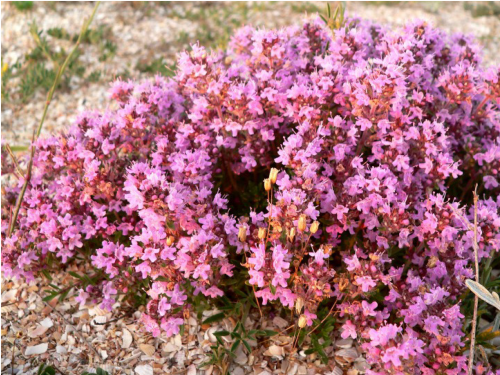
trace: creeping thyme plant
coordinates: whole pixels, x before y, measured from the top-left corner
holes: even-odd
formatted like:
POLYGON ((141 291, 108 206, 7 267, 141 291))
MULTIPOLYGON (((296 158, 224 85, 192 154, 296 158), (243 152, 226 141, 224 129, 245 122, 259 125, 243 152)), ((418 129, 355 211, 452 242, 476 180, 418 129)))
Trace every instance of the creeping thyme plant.
POLYGON ((82 305, 99 302, 102 308, 113 309, 117 299, 126 301, 142 293, 146 306, 140 323, 153 336, 178 334, 196 296, 215 300, 231 290, 229 280, 242 277, 253 290, 262 310, 294 310, 304 327, 316 325, 319 304, 327 304, 338 313, 337 327, 342 337, 358 340, 371 367, 367 374, 466 374, 467 338, 461 306, 466 278, 473 278, 472 190, 478 185, 479 260, 497 256, 500 247, 500 68, 481 68, 479 47, 471 38, 460 35, 449 36, 423 22, 415 22, 396 32, 360 19, 349 19, 333 32, 320 20, 278 30, 267 30, 245 27, 234 33, 227 50, 211 52, 197 44, 179 55, 176 74, 171 78, 157 77, 150 82, 115 81, 109 95, 117 104, 117 110, 83 113, 66 133, 37 140, 32 174, 13 233, 7 236, 12 209, 24 181, 18 169, 4 169, 15 176, 2 194, 2 257, 4 277, 31 280, 39 273, 51 272, 72 263, 85 264, 88 275, 79 285, 76 300, 82 305))

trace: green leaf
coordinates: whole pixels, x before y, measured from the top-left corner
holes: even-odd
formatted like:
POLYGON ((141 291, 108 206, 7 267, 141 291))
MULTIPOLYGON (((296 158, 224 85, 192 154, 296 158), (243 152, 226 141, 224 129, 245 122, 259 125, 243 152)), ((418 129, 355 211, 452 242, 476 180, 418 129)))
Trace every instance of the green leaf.
POLYGON ((259 330, 258 333, 259 336, 263 336, 270 337, 278 334, 278 332, 271 330, 259 330))
POLYGON ((209 324, 220 321, 221 320, 225 317, 225 314, 223 313, 220 313, 216 314, 207 318, 207 319, 202 322, 202 324, 209 324))
POLYGON ((17 10, 22 11, 28 10, 32 9, 34 1, 12 1, 12 3, 17 10))
POLYGON ((59 299, 58 297, 59 302, 61 302, 66 298, 70 291, 69 289, 64 292, 60 294, 59 299))
POLYGON ((80 280, 83 280, 83 276, 79 275, 78 273, 71 271, 67 272, 72 276, 80 280))
POLYGON ((217 337, 222 336, 226 336, 230 335, 230 332, 229 332, 225 330, 216 332, 212 333, 217 337))
POLYGON ((244 340, 242 341, 245 347, 246 347, 249 352, 252 352, 252 350, 250 346, 247 342, 247 341, 244 340))
POLYGON ((50 281, 52 281, 52 277, 48 271, 49 270, 43 270, 41 271, 43 275, 44 276, 50 281))
POLYGON ((50 301, 56 297, 57 297, 58 293, 56 292, 54 293, 52 293, 42 299, 42 300, 46 302, 50 301))
POLYGON ((232 353, 237 349, 240 344, 241 341, 240 340, 236 340, 231 347, 230 352, 231 350, 231 354, 232 353))
POLYGON ((37 374, 40 375, 55 375, 55 369, 52 367, 45 364, 41 364, 38 370, 37 374))
POLYGON ((276 293, 276 288, 271 284, 269 284, 270 289, 272 294, 275 295, 276 293))
POLYGON ((490 293, 485 287, 478 283, 472 280, 468 279, 467 278, 466 283, 467 287, 477 296, 484 301, 500 310, 500 299, 496 293, 490 293))

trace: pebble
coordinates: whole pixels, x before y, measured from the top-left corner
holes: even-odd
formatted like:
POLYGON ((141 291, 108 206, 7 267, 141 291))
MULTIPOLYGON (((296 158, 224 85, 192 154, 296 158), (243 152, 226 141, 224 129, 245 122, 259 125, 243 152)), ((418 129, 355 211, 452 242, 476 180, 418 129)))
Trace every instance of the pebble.
POLYGON ((132 335, 127 329, 123 329, 122 332, 122 343, 121 347, 125 349, 129 348, 131 345, 133 341, 133 339, 132 335))
POLYGON ((242 347, 240 346, 239 346, 235 354, 236 354, 236 356, 234 360, 235 362, 236 363, 240 365, 244 365, 248 362, 248 358, 246 354, 243 351, 242 347))
POLYGON ((196 366, 193 364, 188 367, 186 375, 196 375, 197 373, 196 366))
POLYGON ((276 316, 273 320, 273 324, 278 327, 278 328, 283 329, 289 326, 290 324, 284 319, 278 316, 276 316))
POLYGON ((153 367, 149 365, 140 365, 136 367, 135 368, 134 370, 137 375, 153 375, 153 367))
POLYGON ((48 345, 47 343, 43 343, 38 345, 32 346, 28 346, 25 351, 25 354, 26 356, 31 355, 39 355, 45 353, 48 349, 48 345))

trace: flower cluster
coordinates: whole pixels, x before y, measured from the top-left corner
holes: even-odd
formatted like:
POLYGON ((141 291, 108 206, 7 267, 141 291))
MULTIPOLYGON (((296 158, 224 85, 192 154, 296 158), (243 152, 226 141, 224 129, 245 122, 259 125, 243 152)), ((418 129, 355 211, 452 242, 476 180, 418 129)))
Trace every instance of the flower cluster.
POLYGON ((102 113, 86 112, 65 134, 37 140, 32 176, 12 236, 6 237, 11 211, 24 181, 21 176, 3 191, 2 220, 2 258, 5 276, 31 278, 56 263, 83 262, 93 265, 96 284, 81 286, 77 302, 97 301, 110 310, 118 297, 146 290, 148 301, 141 322, 154 335, 178 333, 195 295, 214 298, 224 295, 222 279, 245 275, 262 305, 280 304, 297 312, 300 326, 312 325, 321 302, 335 300, 342 320, 342 337, 360 340, 371 365, 370 375, 413 373, 416 365, 423 374, 463 374, 466 370, 460 301, 465 279, 472 277, 473 243, 471 194, 477 183, 481 197, 478 203, 479 259, 490 257, 500 250, 500 68, 480 69, 479 47, 468 36, 448 36, 421 21, 395 32, 359 19, 350 19, 333 34, 319 21, 272 31, 244 27, 235 33, 226 51, 210 52, 198 45, 179 55, 177 72, 172 79, 157 77, 152 83, 115 82, 109 92, 119 109, 102 113), (246 198, 244 183, 265 178, 258 197, 246 198))

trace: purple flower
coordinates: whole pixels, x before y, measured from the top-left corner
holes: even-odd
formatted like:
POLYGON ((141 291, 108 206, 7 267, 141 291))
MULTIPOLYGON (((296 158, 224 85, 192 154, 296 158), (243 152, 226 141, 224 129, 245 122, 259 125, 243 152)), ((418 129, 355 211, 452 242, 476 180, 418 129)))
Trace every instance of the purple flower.
POLYGON ((377 285, 375 281, 369 276, 365 276, 359 277, 361 276, 356 276, 355 279, 356 283, 360 286, 363 292, 367 293, 377 285))
POLYGON ((352 320, 347 320, 343 325, 342 327, 343 331, 342 330, 341 336, 343 339, 347 339, 349 337, 353 338, 351 339, 355 339, 357 338, 357 334, 356 327, 351 321, 352 320))

